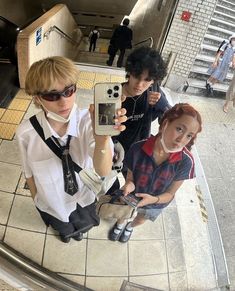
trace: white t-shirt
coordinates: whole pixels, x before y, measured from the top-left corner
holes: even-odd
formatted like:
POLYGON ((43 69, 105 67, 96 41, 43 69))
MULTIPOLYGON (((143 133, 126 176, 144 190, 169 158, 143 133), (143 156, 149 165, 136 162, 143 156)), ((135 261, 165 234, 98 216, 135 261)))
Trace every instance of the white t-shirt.
MULTIPOLYGON (((64 185, 62 165, 61 161, 51 150, 41 138, 31 124, 29 119, 20 125, 17 130, 16 135, 19 145, 22 161, 23 172, 26 178, 34 177, 35 185, 36 183, 37 193, 34 200, 35 204, 40 210, 52 215, 62 221, 67 222, 69 216, 76 208, 77 203, 82 207, 89 205, 95 201, 95 195, 81 180, 77 172, 76 175, 79 191, 72 196, 64 192, 64 185)), ((53 135, 57 138, 62 145, 65 145, 69 134, 72 136, 70 144, 70 153, 72 160, 82 168, 93 168, 93 163, 92 159, 95 145, 89 110, 85 109, 82 110, 78 109, 71 118, 65 135, 61 137, 54 131, 48 122, 43 111, 39 112, 36 116, 43 129, 44 133, 46 139, 53 135)))

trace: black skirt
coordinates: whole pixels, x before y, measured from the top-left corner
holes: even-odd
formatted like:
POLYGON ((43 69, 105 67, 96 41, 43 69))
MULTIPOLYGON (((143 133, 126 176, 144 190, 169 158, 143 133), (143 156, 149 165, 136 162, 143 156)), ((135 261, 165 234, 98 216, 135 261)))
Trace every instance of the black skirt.
POLYGON ((64 222, 45 212, 44 212, 37 208, 44 222, 47 226, 51 225, 55 230, 59 232, 60 235, 65 237, 67 238, 75 236, 79 233, 84 233, 91 229, 94 226, 98 226, 100 222, 100 219, 98 215, 97 217, 96 210, 96 200, 95 202, 83 208, 78 204, 76 210, 75 210, 70 214, 69 218, 69 222, 64 222))

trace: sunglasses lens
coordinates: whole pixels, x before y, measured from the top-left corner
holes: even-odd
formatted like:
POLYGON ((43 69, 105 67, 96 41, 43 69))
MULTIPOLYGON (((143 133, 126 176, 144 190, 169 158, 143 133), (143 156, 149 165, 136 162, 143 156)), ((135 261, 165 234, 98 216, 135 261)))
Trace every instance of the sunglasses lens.
POLYGON ((41 98, 42 98, 47 101, 57 101, 59 100, 61 96, 66 97, 71 97, 76 90, 76 85, 72 85, 66 89, 62 92, 51 92, 40 94, 41 98))
POLYGON ((74 84, 73 86, 72 86, 66 90, 64 92, 63 96, 67 97, 71 97, 72 95, 76 90, 76 88, 74 84))
POLYGON ((61 95, 57 93, 49 93, 41 95, 42 98, 47 101, 58 101, 60 99, 61 95))

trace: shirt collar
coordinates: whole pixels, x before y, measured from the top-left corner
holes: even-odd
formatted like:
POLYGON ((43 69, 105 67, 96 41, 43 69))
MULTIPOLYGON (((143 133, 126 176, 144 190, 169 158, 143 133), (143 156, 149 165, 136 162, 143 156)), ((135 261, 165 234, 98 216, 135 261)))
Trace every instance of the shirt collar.
MULTIPOLYGON (((61 138, 60 137, 51 126, 45 116, 45 115, 44 111, 41 111, 38 115, 38 116, 41 121, 41 126, 42 126, 45 138, 46 139, 51 138, 49 137, 53 136, 57 138, 61 138)), ((77 134, 77 115, 75 111, 73 115, 72 115, 65 135, 70 135, 75 137, 79 136, 77 134)))
MULTIPOLYGON (((159 135, 155 135, 157 136, 153 136, 149 137, 143 145, 142 148, 145 153, 149 156, 153 156, 153 152, 154 146, 156 139, 159 135)), ((175 163, 182 160, 182 151, 178 152, 169 154, 169 158, 168 159, 169 163, 175 163)))

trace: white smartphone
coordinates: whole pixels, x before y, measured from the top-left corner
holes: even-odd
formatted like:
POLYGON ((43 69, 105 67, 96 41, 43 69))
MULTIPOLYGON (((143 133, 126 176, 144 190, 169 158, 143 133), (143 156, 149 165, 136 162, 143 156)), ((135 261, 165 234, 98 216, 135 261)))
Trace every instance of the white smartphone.
POLYGON ((122 86, 120 83, 97 83, 94 88, 94 92, 95 114, 95 134, 100 135, 108 135, 112 136, 117 135, 121 132, 113 128, 115 124, 114 120, 116 115, 116 111, 121 108, 121 104, 122 86))

